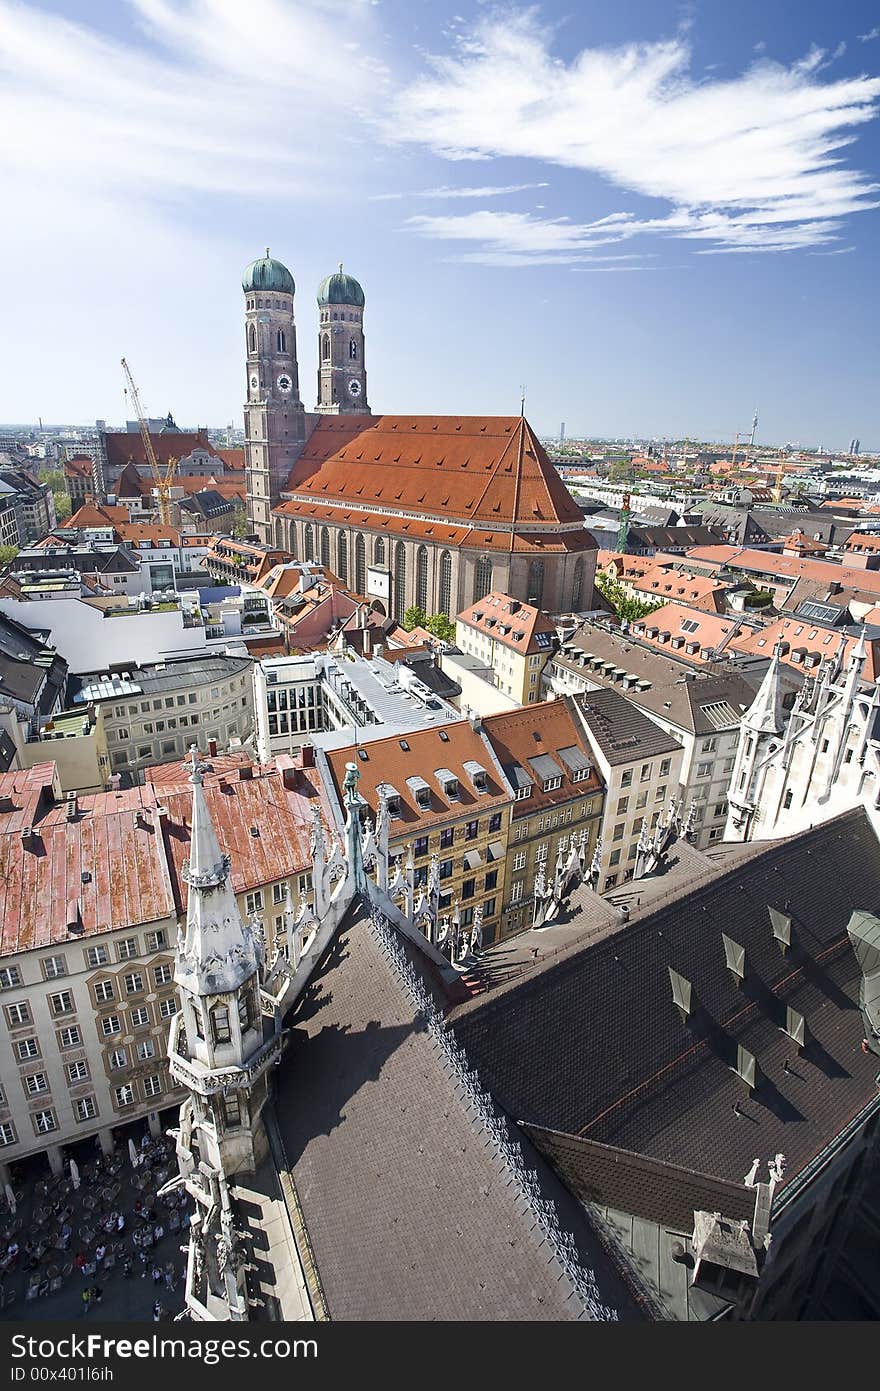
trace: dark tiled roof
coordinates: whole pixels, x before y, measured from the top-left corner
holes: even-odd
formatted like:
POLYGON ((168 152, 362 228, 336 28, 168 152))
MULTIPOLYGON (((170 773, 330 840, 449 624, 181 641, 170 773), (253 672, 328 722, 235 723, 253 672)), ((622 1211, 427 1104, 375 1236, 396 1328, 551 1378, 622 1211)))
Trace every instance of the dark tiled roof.
MULTIPOLYGON (((356 906, 333 946, 319 979, 296 1017, 293 1041, 279 1075, 276 1108, 286 1156, 294 1178, 332 1318, 362 1320, 564 1320, 581 1317, 581 1308, 547 1241, 543 1241, 482 1126, 462 1099, 461 1088, 443 1065, 442 1055, 380 945, 362 907, 356 906)), ((617 1294, 608 1293, 608 1274, 596 1268, 602 1298, 616 1304, 617 1294)), ((587 1231, 575 1230, 576 1241, 592 1241, 587 1231)))
POLYGON ((580 715, 610 765, 622 764, 680 750, 681 746, 674 738, 639 711, 617 690, 605 689, 585 693, 572 697, 580 715))
POLYGON ((673 888, 665 900, 636 909, 627 927, 592 946, 575 947, 518 983, 490 992, 453 1012, 454 1028, 488 1088, 518 1118, 737 1182, 748 1171, 755 1154, 786 1154, 788 1182, 876 1095, 876 1058, 863 1053, 858 1001, 859 970, 845 931, 852 910, 880 905, 879 843, 861 808, 793 838, 733 856, 712 858, 712 869, 673 888), (668 972, 671 967, 692 982, 696 1006, 686 1024, 673 1003, 668 972), (729 1065, 739 1044, 757 1057, 760 1083, 752 1096, 729 1065), (793 915, 795 944, 785 956, 771 934, 770 905, 793 915), (746 984, 738 987, 725 962, 721 931, 746 948, 746 984), (787 1005, 806 1017, 808 1046, 802 1054, 778 1025, 787 1005))
POLYGON ((732 1220, 752 1219, 755 1203, 754 1192, 741 1183, 730 1182, 573 1135, 527 1124, 523 1129, 535 1145, 550 1162, 568 1187, 580 1200, 679 1228, 686 1233, 692 1231, 694 1210, 719 1211, 732 1220))

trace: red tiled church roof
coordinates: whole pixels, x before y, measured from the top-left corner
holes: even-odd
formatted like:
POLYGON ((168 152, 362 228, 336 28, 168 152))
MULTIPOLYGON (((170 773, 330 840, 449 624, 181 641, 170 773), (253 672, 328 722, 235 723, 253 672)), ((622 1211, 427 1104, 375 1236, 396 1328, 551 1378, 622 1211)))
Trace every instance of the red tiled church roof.
MULTIPOLYGON (((317 425, 289 477, 285 491, 300 503, 309 496, 318 503, 382 508, 383 512, 445 517, 469 527, 519 523, 550 528, 583 523, 583 516, 524 417, 451 417, 382 415, 375 417, 327 417, 317 425)), ((291 515, 289 502, 275 510, 291 515)))

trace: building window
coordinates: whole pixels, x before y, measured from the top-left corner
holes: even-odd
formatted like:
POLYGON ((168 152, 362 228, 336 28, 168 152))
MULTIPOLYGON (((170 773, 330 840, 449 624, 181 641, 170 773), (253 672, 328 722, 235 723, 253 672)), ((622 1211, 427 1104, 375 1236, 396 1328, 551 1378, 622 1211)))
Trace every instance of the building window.
POLYGON ((108 960, 108 953, 106 947, 102 946, 94 946, 86 950, 85 955, 86 965, 91 968, 102 966, 107 964, 108 960))
POLYGON ((572 609, 576 611, 580 608, 582 601, 583 575, 583 560, 579 558, 574 567, 572 587, 572 609))
POLYGON ((109 1060, 109 1065, 112 1070, 117 1070, 127 1066, 127 1055, 125 1049, 115 1049, 110 1053, 109 1060))
POLYGON ((622 773, 621 780, 621 788, 627 788, 632 785, 633 775, 632 769, 627 769, 622 773))
POLYGON ((786 810, 790 809, 793 801, 793 789, 788 789, 785 794, 783 805, 786 810))
POLYGON ((74 1011, 73 1001, 73 997, 71 991, 64 991, 59 993, 51 995, 49 1000, 53 1015, 57 1016, 74 1011))
POLYGON ((66 1028, 60 1030, 58 1034, 59 1047, 63 1049, 80 1046, 82 1041, 80 1027, 75 1026, 66 1028))
POLYGON ((309 560, 314 560, 314 541, 312 523, 306 523, 304 529, 304 559, 309 560))
POLYGON ((145 1039, 137 1044, 136 1054, 139 1061, 144 1061, 153 1058, 155 1054, 155 1045, 152 1039, 145 1039))
POLYGON ((486 874, 484 881, 484 890, 488 891, 496 888, 498 876, 498 872, 494 870, 486 874))
POLYGON ((609 857, 609 863, 615 866, 620 863, 621 856, 621 852, 619 849, 612 851, 609 857))
POLYGON ((374 547, 374 564, 377 566, 384 565, 385 559, 385 545, 384 538, 380 537, 375 540, 374 547))
POLYGON ((523 851, 519 851, 514 853, 513 862, 513 871, 519 871, 525 869, 526 859, 526 853, 523 851))
POLYGON ((74 1113, 76 1121, 85 1121, 97 1117, 97 1107, 94 1095, 77 1099, 74 1103, 74 1113))
POLYGON ((428 609, 428 551, 426 546, 420 545, 417 551, 416 562, 416 591, 415 602, 417 606, 427 613, 428 609))
POLYGON ((450 551, 446 550, 441 554, 439 566, 439 611, 443 613, 448 617, 452 617, 451 610, 452 568, 452 560, 450 551))
POLYGON ((246 894, 245 899, 247 915, 252 915, 262 910, 264 905, 263 902, 263 895, 261 890, 257 890, 250 893, 246 894))
POLYGON ((174 996, 168 996, 159 1001, 159 1014, 162 1019, 168 1019, 174 1016, 177 1012, 177 1003, 174 996))
POLYGON ((330 535, 329 528, 325 526, 320 529, 320 554, 321 564, 328 569, 330 568, 330 535))
POLYGON ((33 1117, 33 1122, 36 1133, 40 1135, 54 1132, 57 1128, 57 1123, 53 1110, 48 1110, 35 1113, 33 1117))
POLYGON ((534 561, 529 565, 527 602, 540 608, 542 604, 545 576, 545 569, 543 561, 534 561))
POLYGON ((667 758, 662 760, 660 764, 660 776, 668 776, 671 768, 671 760, 667 758))
POLYGON ((17 1056, 19 1061, 26 1061, 40 1056, 40 1050, 38 1040, 34 1037, 18 1041, 16 1048, 17 1056))
POLYGON ((114 986, 111 980, 98 981, 94 986, 94 992, 96 1003, 101 1003, 109 1001, 114 998, 114 986))
POLYGON ((513 883, 511 890, 511 903, 514 904, 521 901, 523 893, 523 881, 521 880, 513 883))
POLYGON ((117 1106, 124 1107, 133 1104, 135 1100, 135 1094, 132 1084, 124 1084, 114 1089, 114 1093, 117 1106))
POLYGON ((354 583, 356 592, 360 595, 364 595, 366 587, 366 550, 363 534, 359 532, 355 540, 355 570, 354 583))
POLYGON ((0 1123, 0 1147, 5 1147, 17 1143, 17 1136, 13 1125, 8 1122, 0 1123))
POLYGON ((168 964, 163 964, 153 969, 154 983, 157 987, 169 983, 172 977, 172 967, 168 964))
POLYGON ((285 332, 282 328, 277 331, 277 336, 276 340, 277 344, 277 351, 280 353, 286 353, 286 337, 285 332))
POLYGON ((474 582, 473 601, 477 602, 490 592, 492 587, 492 562, 490 557, 482 555, 476 565, 474 575, 474 582))
POLYGON ((67 1079, 69 1083, 76 1083, 82 1081, 87 1080, 89 1076, 88 1064, 84 1061, 77 1061, 67 1065, 66 1070, 67 1079))
POLYGON ((14 966, 0 969, 0 989, 6 989, 21 986, 21 975, 18 967, 14 966))
POLYGON ((439 878, 442 880, 451 877, 453 873, 453 862, 451 859, 447 859, 440 862, 439 869, 439 878))
POLYGON ((163 929, 147 934, 146 943, 148 952, 152 953, 167 949, 167 936, 163 929))
POLYGON ((210 1015, 214 1043, 219 1044, 226 1043, 231 1040, 231 1030, 228 1007, 218 1005, 211 1008, 210 1015))
POLYGON ((49 1089, 48 1080, 45 1073, 40 1072, 29 1075, 24 1078, 25 1086, 28 1095, 32 1096, 47 1092, 49 1089))
POLYGON ((227 1128, 234 1128, 241 1124, 241 1113, 240 1100, 237 1092, 225 1097, 223 1101, 224 1107, 224 1120, 227 1128))
POLYGON ((132 1028, 139 1028, 149 1025, 150 1021, 149 1010, 145 1007, 139 1007, 130 1011, 130 1019, 132 1028))
POLYGON ((358 357, 358 347, 357 342, 353 337, 349 342, 349 359, 352 361, 356 361, 358 357))
POLYGON ((479 833, 479 821, 475 821, 467 822, 465 829, 465 840, 470 841, 476 839, 479 833))
POLYGON ((462 899, 467 900, 473 898, 475 895, 475 887, 476 881, 473 879, 465 880, 462 886, 462 899))
POLYGON ((441 830, 440 837, 440 849, 450 848, 454 842, 454 828, 451 827, 441 830))
POLYGON ((394 616, 397 621, 401 622, 407 606, 406 601, 406 550, 403 542, 397 542, 394 548, 394 616))
POLYGON ((162 1092, 161 1078, 155 1074, 144 1078, 143 1084, 144 1094, 147 1099, 158 1095, 162 1092))
POLYGON ((429 840, 427 836, 415 838, 413 850, 414 856, 417 858, 425 856, 428 852, 429 840))
POLYGON ((119 941, 116 946, 117 958, 121 961, 135 957, 138 953, 138 943, 136 938, 130 938, 119 941))
POLYGON ((347 537, 344 532, 340 532, 338 536, 337 545, 337 575, 344 584, 348 584, 348 548, 347 537))
POLYGON ((324 333, 321 340, 321 353, 322 361, 326 362, 330 360, 330 334, 324 333))
POLYGON ((17 1027, 31 1022, 30 1010, 28 1004, 24 1002, 8 1005, 6 1011, 9 1027, 17 1027))
POLYGON ((121 1022, 118 1015, 110 1015, 102 1018, 101 1023, 102 1032, 105 1037, 109 1037, 121 1032, 121 1022))
POLYGON ((138 972, 133 972, 125 975, 124 980, 125 988, 127 994, 137 993, 143 990, 144 986, 143 976, 138 972))

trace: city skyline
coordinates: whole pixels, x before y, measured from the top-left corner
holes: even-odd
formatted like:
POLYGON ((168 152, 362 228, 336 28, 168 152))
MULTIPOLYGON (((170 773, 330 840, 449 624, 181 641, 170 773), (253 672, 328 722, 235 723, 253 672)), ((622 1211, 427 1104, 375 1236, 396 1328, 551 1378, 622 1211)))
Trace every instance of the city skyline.
POLYGON ((843 448, 857 435, 865 452, 880 445, 880 413, 873 399, 871 309, 862 287, 875 273, 880 39, 865 3, 832 15, 812 3, 780 20, 747 3, 732 18, 720 4, 587 6, 574 17, 548 3, 539 9, 320 3, 262 3, 256 11, 223 3, 13 4, 0 0, 0 104, 13 135, 1 157, 18 203, 0 233, 10 269, 0 417, 78 423, 127 419, 119 357, 129 355, 150 414, 240 425, 242 400, 240 272, 268 244, 295 276, 302 399, 315 404, 317 283, 342 259, 364 286, 370 398, 376 412, 516 414, 524 382, 527 414, 538 431, 592 438, 732 438, 760 411, 759 441, 843 448))

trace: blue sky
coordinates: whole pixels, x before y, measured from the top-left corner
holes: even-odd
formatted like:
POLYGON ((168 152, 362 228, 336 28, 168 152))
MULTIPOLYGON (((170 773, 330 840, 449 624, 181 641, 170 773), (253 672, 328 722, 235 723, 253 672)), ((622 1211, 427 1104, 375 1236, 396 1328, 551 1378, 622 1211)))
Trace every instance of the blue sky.
POLYGON ((0 337, 0 421, 121 421, 125 411, 119 358, 128 356, 151 413, 172 409, 180 422, 239 423, 244 390, 241 269, 268 244, 296 276, 300 375, 305 404, 315 403, 316 284, 341 259, 365 286, 369 395, 374 412, 513 413, 525 384, 527 414, 539 430, 602 435, 733 437, 760 410, 759 440, 843 447, 854 434, 880 449, 876 354, 876 297, 880 187, 880 11, 876 3, 775 0, 709 0, 685 4, 656 0, 498 5, 439 0, 200 0, 0 0, 0 171, 6 196, 1 228, 6 330, 0 337))

